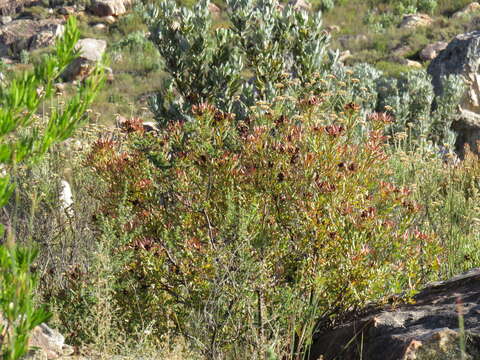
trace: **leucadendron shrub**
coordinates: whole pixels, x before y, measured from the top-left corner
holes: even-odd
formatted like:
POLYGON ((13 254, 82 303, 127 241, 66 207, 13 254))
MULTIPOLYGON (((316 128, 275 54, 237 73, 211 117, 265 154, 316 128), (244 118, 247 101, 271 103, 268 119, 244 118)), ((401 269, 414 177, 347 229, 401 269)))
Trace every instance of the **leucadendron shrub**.
POLYGON ((436 269, 438 248, 435 236, 416 229, 414 220, 418 210, 408 188, 399 187, 388 181, 391 175, 383 130, 392 118, 383 113, 374 113, 364 122, 357 104, 351 103, 339 112, 328 111, 332 93, 321 96, 278 98, 272 103, 258 102, 245 121, 234 121, 234 116, 206 103, 193 107, 194 120, 187 122, 172 121, 157 133, 144 133, 140 119, 133 119, 124 127, 127 133, 123 140, 101 139, 94 145, 87 162, 108 188, 107 192, 97 194, 104 202, 103 214, 114 219, 125 218, 126 208, 130 214, 122 226, 125 231, 135 235, 130 242, 119 241, 112 256, 125 258, 124 267, 115 276, 117 305, 127 327, 146 326, 158 336, 170 329, 179 332, 208 359, 303 358, 313 333, 332 325, 336 319, 372 300, 377 300, 388 294, 404 291, 409 294, 436 269), (283 109, 293 109, 297 114, 287 117, 283 109), (366 135, 357 137, 360 126, 366 135))

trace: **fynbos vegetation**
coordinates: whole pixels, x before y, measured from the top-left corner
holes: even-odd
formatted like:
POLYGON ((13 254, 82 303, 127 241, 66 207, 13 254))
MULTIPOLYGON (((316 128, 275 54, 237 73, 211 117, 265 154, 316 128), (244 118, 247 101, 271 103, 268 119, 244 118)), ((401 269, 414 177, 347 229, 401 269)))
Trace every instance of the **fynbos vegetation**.
MULTIPOLYGON (((459 116, 458 107, 469 83, 457 75, 444 76, 442 94, 437 96, 425 69, 392 72, 378 64, 346 60, 335 45, 334 31, 326 31, 323 21, 350 4, 345 0, 315 2, 311 11, 295 2, 286 5, 273 0, 228 0, 217 9, 205 0, 186 6, 170 0, 137 1, 132 8, 108 8, 118 19, 80 15, 81 26, 90 36, 111 40, 106 50, 111 63, 106 90, 101 91, 103 72, 86 61, 74 83, 57 84, 65 68, 79 55, 74 47, 80 35, 73 17, 68 17, 64 35, 58 39, 52 55, 33 56, 27 47, 18 57, 25 72, 1 77, 0 98, 0 162, 5 175, 0 180, 1 221, 5 229, 0 254, 0 346, 3 359, 20 359, 28 350, 28 332, 48 318, 86 358, 109 358, 121 354, 131 358, 165 358, 190 359, 308 359, 313 339, 361 311, 367 304, 408 301, 428 282, 480 265, 478 208, 480 176, 478 156, 467 151, 462 162, 454 155, 455 133, 451 128, 459 116), (108 109, 109 125, 97 125, 102 108, 108 109), (74 131, 89 120, 90 124, 74 135, 74 131)), ((444 1, 370 1, 375 10, 358 17, 374 34, 385 34, 408 13, 447 11, 444 1)), ((63 16, 78 9, 66 2, 58 12, 63 16)))

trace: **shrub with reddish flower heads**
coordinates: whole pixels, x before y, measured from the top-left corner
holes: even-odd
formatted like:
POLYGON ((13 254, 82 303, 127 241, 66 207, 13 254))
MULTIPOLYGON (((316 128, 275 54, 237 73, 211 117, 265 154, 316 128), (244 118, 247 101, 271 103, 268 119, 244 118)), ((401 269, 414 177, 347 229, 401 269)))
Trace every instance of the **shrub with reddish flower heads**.
POLYGON ((201 104, 193 112, 197 114, 194 122, 172 122, 153 137, 133 132, 118 151, 111 149, 109 166, 104 166, 105 156, 98 150, 90 156, 90 164, 109 185, 109 191, 101 196, 109 199, 107 213, 116 213, 114 205, 125 200, 130 205, 138 236, 125 250, 132 253, 123 273, 117 275, 126 282, 117 295, 130 324, 140 320, 152 323, 159 334, 171 327, 182 333, 209 358, 249 358, 255 358, 270 349, 281 357, 287 354, 300 354, 308 349, 308 340, 319 324, 329 324, 346 312, 393 292, 410 291, 428 275, 429 264, 436 260, 436 237, 416 232, 414 221, 418 208, 408 191, 388 183, 389 170, 382 127, 387 123, 383 115, 370 116, 370 136, 355 137, 360 124, 358 105, 350 104, 343 117, 330 117, 327 112, 314 117, 307 107, 294 116, 284 116, 282 106, 272 106, 268 114, 253 114, 239 125, 227 114, 221 113, 211 105, 201 104), (128 307, 128 298, 140 292, 143 304, 128 307), (125 166, 117 166, 124 152, 128 154, 125 166))
POLYGON ((367 118, 370 121, 376 122, 380 122, 384 124, 389 124, 393 122, 394 120, 392 116, 387 113, 383 112, 373 112, 368 115, 367 118))
POLYGON ((336 125, 329 125, 324 127, 325 131, 328 135, 336 137, 336 136, 340 136, 345 130, 346 129, 342 126, 336 125))
POLYGON ((138 132, 142 133, 145 131, 142 118, 134 117, 129 119, 128 119, 121 123, 120 126, 122 130, 128 133, 134 132, 138 132))

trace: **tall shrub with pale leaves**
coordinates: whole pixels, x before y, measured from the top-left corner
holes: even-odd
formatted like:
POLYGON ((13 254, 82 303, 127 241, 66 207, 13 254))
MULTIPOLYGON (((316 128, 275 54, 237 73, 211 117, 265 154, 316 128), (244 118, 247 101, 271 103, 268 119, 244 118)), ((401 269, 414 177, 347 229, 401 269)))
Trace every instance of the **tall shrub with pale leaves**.
POLYGON ((207 1, 201 1, 191 10, 179 7, 173 1, 165 1, 156 6, 150 6, 146 12, 152 40, 165 60, 165 68, 170 77, 163 88, 158 92, 152 102, 152 107, 158 121, 163 124, 166 119, 175 118, 181 120, 192 120, 191 107, 206 101, 213 104, 224 111, 234 112, 239 118, 245 118, 248 114, 248 109, 258 101, 269 101, 278 96, 288 94, 291 89, 277 86, 287 78, 296 83, 304 84, 310 81, 314 73, 331 68, 327 55, 329 36, 322 29, 321 14, 310 14, 294 10, 290 5, 281 10, 275 1, 229 0, 227 4, 227 14, 232 25, 228 28, 213 29, 207 1))

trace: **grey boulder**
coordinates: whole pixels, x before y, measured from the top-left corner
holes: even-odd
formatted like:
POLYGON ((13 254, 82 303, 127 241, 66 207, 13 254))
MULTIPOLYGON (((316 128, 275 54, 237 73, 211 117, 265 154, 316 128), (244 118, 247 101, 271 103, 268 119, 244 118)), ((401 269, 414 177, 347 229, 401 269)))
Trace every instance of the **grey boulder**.
POLYGON ((91 13, 97 16, 103 17, 108 16, 118 16, 124 14, 128 5, 130 4, 130 0, 93 0, 91 5, 89 9, 91 13))
POLYGON ((0 0, 0 13, 3 15, 9 14, 7 15, 13 14, 18 10, 23 8, 23 7, 35 2, 37 0, 0 0))
POLYGON ((433 23, 433 19, 429 16, 425 14, 422 14, 418 13, 416 14, 410 14, 404 15, 404 16, 400 25, 400 28, 406 28, 406 29, 419 27, 422 26, 428 26, 432 24, 433 23))
POLYGON ((477 2, 473 2, 469 4, 466 7, 459 11, 455 12, 452 16, 452 18, 456 19, 471 15, 480 11, 480 4, 477 2))
POLYGON ((55 19, 35 20, 22 19, 12 21, 0 27, 0 56, 16 56, 23 50, 32 50, 43 47, 53 45, 57 37, 62 35, 64 30, 63 20, 55 19))
POLYGON ((424 61, 430 61, 437 57, 440 51, 444 50, 448 45, 448 43, 443 41, 439 41, 428 45, 424 48, 422 50, 420 53, 420 58, 424 61))
POLYGON ((67 68, 62 75, 63 79, 67 81, 80 80, 84 79, 91 71, 94 65, 99 62, 102 58, 107 46, 106 40, 101 40, 89 38, 78 40, 76 47, 79 51, 79 55, 67 68))
POLYGON ((70 355, 75 351, 71 346, 65 344, 65 338, 56 330, 49 327, 44 323, 36 327, 35 327, 30 336, 29 343, 29 347, 32 349, 26 359, 26 360, 33 359, 60 359, 70 355))
POLYGON ((379 307, 372 306, 365 310, 364 314, 317 337, 312 345, 310 360, 329 360, 333 359, 352 360, 362 359, 375 360, 408 360, 461 359, 460 339, 466 339, 466 352, 464 360, 480 359, 480 269, 477 268, 447 281, 432 283, 414 297, 414 304, 390 305, 379 307), (463 316, 464 330, 459 329, 459 317, 463 316))
POLYGON ((428 68, 428 72, 432 77, 432 81, 436 95, 443 94, 442 81, 442 77, 453 74, 462 76, 466 83, 466 91, 461 103, 459 105, 460 115, 458 121, 454 122, 453 127, 458 132, 456 147, 460 155, 463 155, 465 145, 468 145, 472 151, 478 153, 479 150, 477 142, 480 137, 480 75, 478 71, 480 66, 480 30, 456 36, 448 45, 430 64, 428 68))

